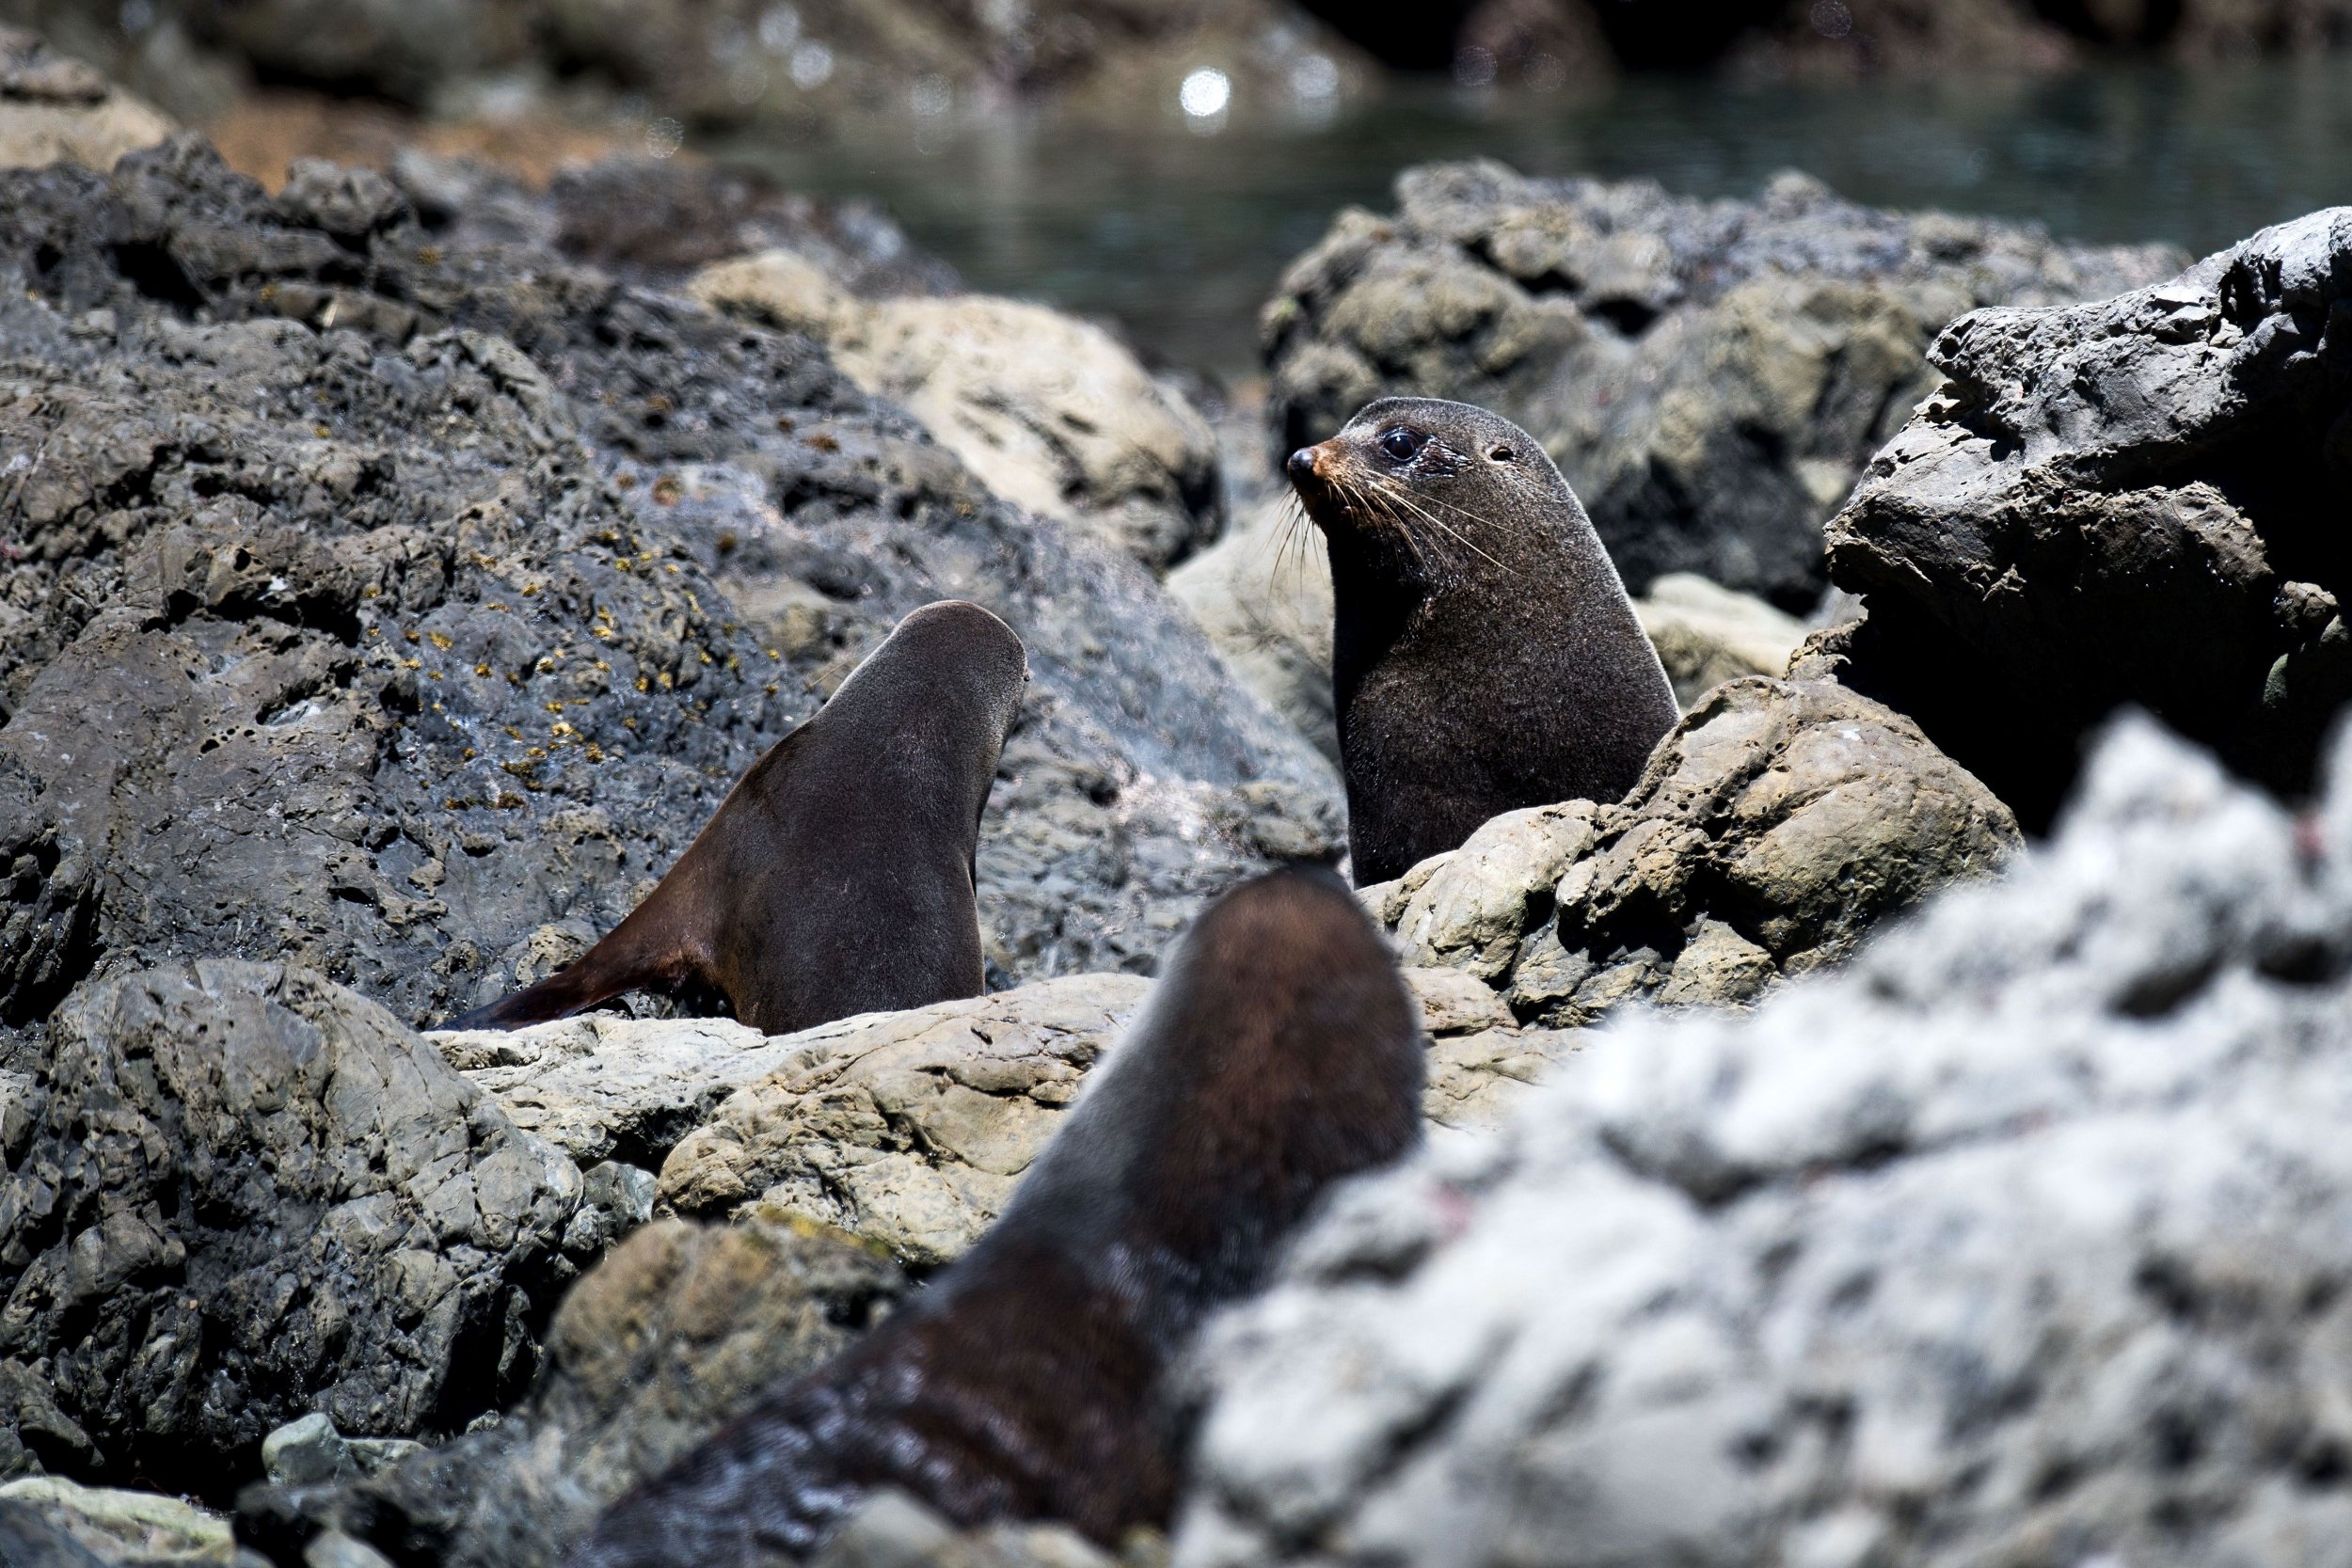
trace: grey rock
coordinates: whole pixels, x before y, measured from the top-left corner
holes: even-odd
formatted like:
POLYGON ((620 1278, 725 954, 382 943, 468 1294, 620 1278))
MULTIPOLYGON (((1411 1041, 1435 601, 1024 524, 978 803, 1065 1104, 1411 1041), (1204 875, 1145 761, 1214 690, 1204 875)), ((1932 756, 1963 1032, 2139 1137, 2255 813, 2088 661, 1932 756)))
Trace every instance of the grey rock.
POLYGON ((63 167, 0 178, 0 253, 56 261, 0 300, 0 442, 25 461, 0 491, 15 551, 0 578, 0 1027, 35 1025, 77 979, 176 954, 292 958, 427 1022, 509 988, 518 971, 560 962, 620 919, 691 838, 734 780, 908 610, 943 595, 978 598, 1024 635, 1036 680, 1006 754, 977 862, 997 980, 1106 967, 1143 970, 1207 895, 1277 857, 1335 850, 1342 829, 1336 776, 1310 747, 1233 685, 1206 641, 1146 571, 1116 550, 996 499, 903 415, 857 392, 806 340, 721 318, 660 290, 660 267, 575 261, 516 214, 561 238, 660 177, 574 182, 530 198, 506 190, 435 229, 362 181, 278 204, 184 139, 99 176, 63 167))
POLYGON ((386 1435, 448 1433, 522 1389, 532 1367, 532 1323, 573 1271, 558 1244, 581 1186, 577 1169, 556 1149, 517 1131, 493 1103, 383 1007, 294 967, 207 958, 84 986, 53 1021, 53 1053, 0 1189, 0 1259, 8 1291, 0 1310, 0 1353, 46 1386, 48 1423, 80 1433, 79 1467, 215 1492, 230 1479, 221 1456, 257 1449, 273 1428, 314 1410, 343 1430, 386 1435))
POLYGON ((546 1362, 529 1395, 507 1419, 362 1479, 322 1487, 254 1487, 239 1499, 238 1534, 284 1568, 309 1561, 324 1543, 345 1539, 405 1562, 431 1561, 455 1568, 551 1568, 565 1544, 628 1485, 664 1467, 745 1404, 763 1387, 831 1355, 907 1289, 903 1276, 875 1252, 826 1228, 770 1209, 755 1209, 725 1227, 660 1219, 631 1236, 569 1291, 548 1331, 546 1362))
POLYGON ((2352 588, 2337 544, 2342 497, 2352 477, 2352 211, 2339 207, 2263 232, 2169 282, 2089 307, 1979 311, 1951 325, 1931 350, 1945 383, 1878 456, 1830 532, 1830 573, 1867 606, 1864 620, 1820 638, 1812 665, 1900 707, 2037 826, 2047 820, 2074 769, 2083 736, 2118 704, 2137 704, 2276 789, 2307 789, 2329 720, 2352 689, 2352 641, 2339 602, 2352 588))
POLYGON ((885 1488, 864 1502, 812 1561, 812 1568, 1166 1568, 1166 1542, 1153 1531, 1137 1530, 1115 1557, 1064 1526, 1009 1523, 961 1531, 904 1492, 885 1488))
POLYGON ((2168 277, 2184 260, 2165 247, 2103 250, 2060 246, 2034 230, 1937 214, 1891 214, 1849 204, 1804 176, 1782 175, 1753 202, 1675 199, 1652 183, 1524 179, 1494 163, 1422 166, 1399 177, 1394 216, 1346 210, 1321 243, 1293 263, 1261 319, 1274 386, 1271 418, 1280 451, 1329 436, 1361 404, 1387 393, 1448 397, 1489 406, 1531 430, 1563 467, 1635 594, 1667 572, 1692 572, 1802 614, 1822 593, 1821 529, 1872 453, 1935 382, 1922 353, 1944 324, 1977 305, 2056 303, 2101 297, 2168 277))
POLYGON ((1405 963, 1460 969, 1501 992, 1519 1019, 1555 1026, 1585 1025, 1632 999, 1670 1006, 1750 1003, 1781 978, 1844 958, 1875 927, 1945 883, 1997 870, 2020 842, 2009 810, 1900 716, 1835 685, 1745 677, 1715 688, 1660 745, 1640 783, 1621 804, 1572 801, 1503 815, 1483 827, 1463 845, 1362 895, 1394 937, 1405 963))
POLYGON ((270 1432, 262 1440, 262 1454, 264 1474, 272 1483, 283 1485, 313 1484, 339 1479, 356 1467, 349 1448, 327 1415, 315 1412, 270 1432))
POLYGON ((1307 737, 1336 767, 1340 762, 1335 705, 1331 682, 1333 599, 1326 542, 1286 494, 1264 498, 1240 511, 1240 523, 1215 545, 1178 566, 1167 577, 1168 589, 1198 621, 1238 681, 1307 737))
POLYGON ((1425 1158, 1343 1194, 1272 1291, 1222 1324, 1202 1362, 1207 1411, 1176 1554, 1179 1564, 1804 1563, 2246 1565, 2334 1560, 2352 1508, 2337 1452, 2352 1391, 2342 1235, 2352 1221, 2352 1155, 2339 1132, 2352 1092, 2352 751, 2319 809, 2298 819, 2141 720, 2106 739, 2059 834, 2000 879, 1947 892, 1842 972, 1785 989, 1753 1012, 1638 1016, 1611 1025, 1530 1099, 1502 1136, 1433 1145, 1425 1158))

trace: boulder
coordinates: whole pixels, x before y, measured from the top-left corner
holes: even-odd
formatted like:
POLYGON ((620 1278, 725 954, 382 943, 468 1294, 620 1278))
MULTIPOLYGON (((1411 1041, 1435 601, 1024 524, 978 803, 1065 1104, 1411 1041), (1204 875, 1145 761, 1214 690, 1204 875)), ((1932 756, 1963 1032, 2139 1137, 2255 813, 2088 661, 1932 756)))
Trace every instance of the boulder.
POLYGON ((1206 1415, 1175 1551, 1181 1568, 1270 1564, 2124 1563, 2229 1568, 2335 1560, 2352 1513, 2337 1454, 2352 1437, 2352 1298, 2341 1290, 2352 1208, 2352 754, 2317 814, 2296 819, 2208 758, 2137 721, 2105 743, 2058 836, 1999 881, 1951 891, 1843 972, 1788 989, 1750 1014, 1648 1015, 1613 1025, 1534 1096, 1502 1136, 1454 1142, 1347 1192, 1294 1253, 1284 1280, 1216 1329, 1203 1354, 1206 1415))
POLYGON ((1853 206, 1804 176, 1781 175, 1753 202, 1672 198, 1653 183, 1525 179, 1494 163, 1422 166, 1399 176, 1395 215, 1345 210, 1318 245, 1291 264, 1261 321, 1274 388, 1270 415, 1280 452, 1330 436, 1361 404, 1391 393, 1448 397, 1488 406, 1525 426, 1559 462, 1636 594, 1666 572, 1691 572, 1801 614, 1822 594, 1821 529, 1869 457, 1934 383, 1922 353, 1943 325, 1976 305, 2056 303, 2102 297, 2169 276, 2182 262, 2169 248, 2094 249, 2060 246, 2035 230, 1933 214, 1898 214, 1853 206))
POLYGON ((136 1568, 232 1568, 235 1547, 228 1518, 167 1494, 84 1486, 56 1477, 25 1477, 0 1485, 0 1560, 15 1568, 77 1568, 88 1561, 136 1568), (11 1551, 10 1526, 28 1531, 52 1531, 65 1539, 42 1542, 38 1552, 11 1551))
POLYGON ((239 1537, 287 1568, 315 1561, 322 1541, 351 1542, 404 1563, 437 1563, 451 1568, 552 1568, 564 1546, 628 1486, 665 1466, 750 1402, 765 1386, 831 1356, 905 1292, 906 1280, 875 1252, 826 1228, 757 1209, 726 1227, 660 1220, 624 1242, 567 1294, 548 1330, 546 1362, 528 1397, 501 1421, 363 1478, 253 1487, 238 1500, 239 1537))
MULTIPOLYGON (((1150 982, 1125 974, 1087 974, 1042 981, 984 998, 838 1022, 770 1042, 785 1064, 737 1091, 673 1148, 660 1169, 659 1204, 684 1215, 719 1217, 755 1205, 846 1230, 914 1268, 931 1270, 960 1256, 997 1215, 1094 1065, 1112 1048, 1149 993, 1150 982)), ((1433 1047, 1426 1108, 1434 1122, 1454 1128, 1486 1125, 1547 1062, 1574 1048, 1568 1037, 1520 1028, 1496 991, 1452 967, 1407 970, 1433 1047)), ((677 1022, 635 1025, 647 1037, 688 1027, 677 1022)))
POLYGON ((673 1149, 660 1170, 660 1203, 683 1215, 718 1215, 760 1199, 859 1235, 912 1264, 930 1268, 960 1255, 995 1215, 1093 1064, 1132 1015, 1149 987, 1137 976, 1072 975, 985 998, 842 1022, 789 1037, 799 1045, 787 1066, 739 1091, 673 1149))
POLYGON ((292 965, 211 959, 176 963, 80 989, 53 1022, 51 1058, 24 1114, 8 1123, 7 1176, 0 1187, 0 1260, 8 1288, 0 1314, 0 1357, 46 1389, 42 1423, 18 1422, 18 1441, 42 1463, 217 1495, 279 1424, 315 1409, 347 1431, 384 1437, 452 1433, 521 1391, 532 1368, 535 1325, 576 1268, 560 1244, 581 1188, 579 1172, 558 1150, 526 1134, 386 1009, 292 965))
POLYGON ((803 717, 903 613, 940 596, 980 599, 1024 635, 1034 678, 983 826, 977 868, 996 983, 1078 970, 1143 969, 1209 895, 1280 857, 1335 853, 1343 829, 1336 775, 1312 749, 1232 683, 1206 640, 1140 565, 1089 537, 1000 501, 900 413, 860 393, 807 339, 722 318, 660 289, 655 266, 570 260, 555 240, 613 199, 599 181, 471 196, 311 168, 273 199, 184 138, 98 175, 67 166, 0 176, 0 246, 26 285, 0 292, 0 448, 24 459, 0 496, 13 548, 0 572, 0 1023, 34 1028, 75 981, 175 954, 292 959, 361 989, 419 1023, 448 1016, 568 958, 618 921, 690 840, 742 769, 803 717))
POLYGON ((2018 830, 2007 808, 1902 717, 1835 685, 1744 678, 1715 688, 1660 745, 1641 781, 1622 803, 1568 802, 1506 814, 1486 824, 1462 846, 1362 895, 1395 939, 1405 963, 1461 969, 1502 993, 1518 1019, 1558 1027, 1588 1024, 1627 1001, 1647 999, 1663 1006, 1747 1004, 1780 979, 1846 958, 1876 926, 1944 884, 1997 870, 2018 847, 2018 830))
POLYGON ((160 143, 176 129, 163 115, 110 82, 97 69, 53 50, 36 34, 0 24, 0 168, 40 166, 64 160, 98 170, 109 169, 125 153, 160 143))
POLYGON ((1633 601, 1636 613, 1658 652, 1681 705, 1687 709, 1716 686, 1745 675, 1777 676, 1785 673, 1806 634, 1804 624, 1753 594, 1736 593, 1689 573, 1667 573, 1654 579, 1646 594, 1633 601))
POLYGON ((1030 303, 986 296, 855 298, 795 249, 777 249, 714 264, 692 278, 689 292, 714 309, 816 337, 860 388, 901 404, 996 494, 1032 512, 1083 527, 1161 571, 1215 540, 1223 524, 1216 437, 1207 423, 1176 388, 1153 377, 1104 329, 1030 303))
POLYGON ((2342 499, 2352 480, 2352 208, 2337 208, 2264 231, 2170 281, 2088 307, 1977 311, 1941 334, 1931 354, 1944 384, 1877 457, 1829 533, 1831 576, 1865 601, 1864 620, 1822 636, 1808 665, 1900 707, 2036 826, 2046 822, 2073 774, 2084 736, 2119 704, 2138 705, 2275 789, 2309 789, 2323 735, 2352 688, 2352 636, 2341 611, 2352 577, 2340 543, 2342 499))

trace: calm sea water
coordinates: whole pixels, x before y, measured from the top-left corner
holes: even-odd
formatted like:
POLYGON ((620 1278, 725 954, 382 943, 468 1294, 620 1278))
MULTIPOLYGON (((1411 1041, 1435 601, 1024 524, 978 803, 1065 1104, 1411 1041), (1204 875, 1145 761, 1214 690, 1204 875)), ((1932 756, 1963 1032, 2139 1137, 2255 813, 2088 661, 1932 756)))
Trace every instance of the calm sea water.
POLYGON ((711 150, 815 193, 871 195, 893 210, 918 241, 956 264, 973 286, 1116 319, 1147 352, 1172 362, 1233 373, 1256 363, 1255 315, 1285 261, 1317 239, 1341 205, 1387 206, 1397 169, 1426 159, 1494 156, 1528 173, 1653 177, 1674 192, 1708 197, 1751 194, 1776 170, 1800 167, 1864 203, 1936 208, 2040 222, 2058 236, 2090 241, 2170 240, 2202 254, 2269 223, 2352 198, 2352 55, 2189 71, 2155 66, 2112 67, 2056 79, 1735 87, 1688 80, 1637 80, 1596 95, 1513 95, 1412 87, 1335 115, 1196 127, 1172 105, 1145 106, 1126 128, 1037 118, 972 124, 910 116, 815 143, 771 136, 711 150))

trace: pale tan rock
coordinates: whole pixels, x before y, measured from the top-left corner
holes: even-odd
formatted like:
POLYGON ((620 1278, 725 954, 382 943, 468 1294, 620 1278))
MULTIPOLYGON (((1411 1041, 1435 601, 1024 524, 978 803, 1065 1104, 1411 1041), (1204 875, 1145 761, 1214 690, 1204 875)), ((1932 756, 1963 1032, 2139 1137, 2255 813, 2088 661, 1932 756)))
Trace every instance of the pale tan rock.
POLYGON ((1946 882, 1996 870, 2021 842, 2013 816, 1979 781, 1935 749, 1910 721, 1837 685, 1744 677, 1715 687, 1661 744, 1638 785, 1622 803, 1568 802, 1497 816, 1457 849, 1422 863, 1395 881, 1360 892, 1409 965, 1452 967, 1495 990, 1515 1018, 1554 1026, 1581 1026, 1631 1001, 1672 1006, 1745 1006, 1783 976, 1843 959, 1883 920, 1946 882))
POLYGON ((93 67, 56 53, 34 34, 0 26, 0 167, 33 167, 65 161, 105 172, 125 153, 163 142, 176 128, 170 119, 112 83, 93 67))
POLYGON ((1336 763, 1340 760, 1330 675, 1333 603, 1326 543, 1285 492, 1247 509, 1224 537, 1168 573, 1168 589, 1192 613, 1241 684, 1263 700, 1336 763))
POLYGON ((1806 634, 1804 624, 1758 597, 1726 589, 1692 573, 1662 574, 1633 605, 1673 683, 1678 702, 1687 709, 1714 686, 1741 675, 1781 675, 1806 634))
POLYGON ((134 1490, 87 1486, 60 1477, 34 1476, 0 1484, 0 1503, 24 1504, 39 1512, 72 1539, 105 1561, 132 1560, 156 1568, 171 1565, 230 1564, 236 1551, 229 1520, 221 1514, 169 1495, 134 1490))
POLYGON ((1150 987, 1133 974, 1089 974, 1042 981, 998 995, 828 1024, 791 1037, 797 1048, 785 1066, 728 1097, 711 1120, 673 1148, 660 1172, 660 1202, 683 1214, 722 1214, 763 1196, 780 1208, 859 1234, 915 1266, 934 1266, 961 1254, 999 1212, 1017 1178, 1042 1147, 1084 1074, 1117 1037, 1150 987))
POLYGON ((1165 568, 1214 540, 1224 525, 1214 434, 1205 420, 1104 330, 1039 305, 982 295, 860 299, 834 284, 815 263, 789 251, 772 250, 705 268, 689 285, 690 293, 712 308, 807 334, 826 343, 839 368, 865 391, 898 401, 993 490, 1030 511, 1092 531, 1155 568, 1165 568))

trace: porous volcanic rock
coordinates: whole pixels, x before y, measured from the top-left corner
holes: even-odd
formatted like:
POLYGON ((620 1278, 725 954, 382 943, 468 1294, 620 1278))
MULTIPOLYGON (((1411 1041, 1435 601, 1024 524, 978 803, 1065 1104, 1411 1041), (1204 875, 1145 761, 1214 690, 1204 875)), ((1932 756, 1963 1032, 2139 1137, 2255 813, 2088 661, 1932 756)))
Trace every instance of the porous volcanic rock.
POLYGON ((1502 992, 1519 1020, 1557 1026, 1584 1025, 1630 999, 1670 1006, 1750 1003, 1784 975, 1805 973, 1850 956, 1874 927, 1945 883, 1997 870, 2019 844, 2009 810, 1900 716, 1836 685, 1745 677, 1715 688, 1661 744, 1641 781, 1621 804, 1572 801, 1502 815, 1461 846, 1362 895, 1395 938, 1404 962, 1462 969, 1502 992))
POLYGON ((1935 382, 1922 353, 1941 326, 1973 307, 2096 299, 2170 276, 2185 261, 2168 248, 2096 249, 2058 245, 2035 230, 1936 214, 1900 214, 1856 207, 1804 176, 1781 175, 1753 202, 1673 198, 1653 183, 1526 179, 1493 162, 1422 166, 1399 176, 1394 216, 1350 209, 1288 271, 1262 316, 1276 446, 1282 451, 1331 436, 1359 406, 1383 394, 1439 396, 1486 405, 1528 428, 1562 466, 1634 593, 1664 572, 1689 571, 1802 614, 1822 590, 1821 529, 1867 459, 1935 382))
POLYGON ((2337 208, 2264 231, 2169 282, 2089 307, 1979 311, 1952 325, 1931 350, 1945 384, 1878 456, 1829 533, 1831 576, 1865 600, 1865 619, 1820 639, 1807 671, 1834 674, 1905 711, 2036 826, 2047 821, 2074 769, 2085 734, 2116 705, 2133 703, 2217 751, 2232 767, 2288 793, 2310 787, 2323 735, 2352 689, 2352 641, 2340 601, 2352 591, 2352 545, 2342 523, 2352 475, 2352 208, 2337 208))
MULTIPOLYGON (((571 958, 621 917, 691 838, 740 771, 816 705, 903 613, 945 595, 983 601, 1024 635, 1035 680, 1005 756, 977 856, 983 917, 997 977, 1144 967, 1207 895, 1280 856, 1331 854, 1342 833, 1337 779, 1311 749, 1232 684, 1203 638, 1145 570, 1108 547, 1001 502, 898 411, 861 395, 807 340, 722 318, 489 220, 424 226, 407 188, 373 173, 308 166, 273 200, 184 138, 99 175, 65 166, 0 177, 0 247, 23 278, 0 302, 0 1026, 33 1027, 79 977, 181 956, 233 954, 302 962, 428 1022, 571 958)), ((580 183, 549 193, 555 230, 580 183)))
POLYGON ((1037 514, 1086 527, 1161 571, 1215 540, 1224 522, 1216 434, 1178 390, 1151 375, 1107 331, 1035 304, 981 295, 858 300, 798 250, 780 248, 715 264, 692 278, 689 292, 715 309, 816 337, 860 388, 901 404, 999 496, 1037 514))
POLYGON ((42 1464, 217 1495, 274 1427, 315 1408, 359 1434, 450 1433, 519 1392, 532 1370, 534 1328, 574 1272, 560 1244, 582 1183, 562 1153, 519 1130, 385 1008, 293 966, 205 958, 85 986, 56 1018, 47 1069, 6 1128, 8 1174, 0 1185, 1 1358, 46 1389, 49 1431, 18 1422, 18 1442, 42 1464))
POLYGON ((630 1237, 567 1293, 548 1332, 546 1364, 529 1395, 504 1420, 366 1479, 304 1486, 255 1486, 238 1500, 239 1537, 288 1568, 299 1568, 326 1532, 369 1545, 397 1561, 456 1568, 549 1568, 602 1508, 632 1483, 664 1467, 745 1405, 768 1384, 795 1374, 836 1353, 907 1290, 905 1278, 874 1250, 804 1221, 755 1212, 725 1227, 661 1220, 630 1237))
POLYGON ((1248 1564, 2028 1564, 2107 1561, 2221 1568, 2331 1560, 2352 1518, 2352 1485, 2331 1457, 2352 1440, 2352 1309, 2342 1238, 2352 1226, 2352 756, 2319 815, 2298 821, 2142 720, 2107 740, 2059 836, 1999 881, 1948 893, 1843 973, 1793 986, 1750 1014, 1651 1015, 1615 1024, 1532 1099, 1502 1137, 1434 1146, 1425 1159, 1343 1194, 1273 1291, 1216 1331, 1204 1378, 1211 1395, 1175 1560, 1184 1568, 1248 1564))

